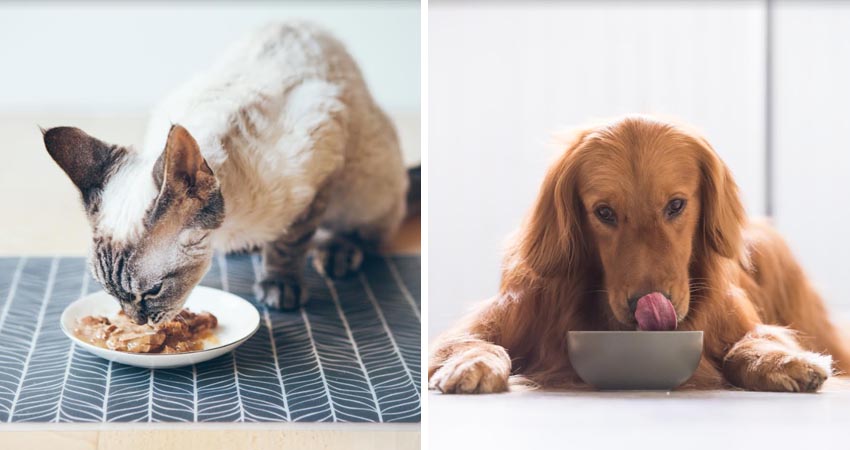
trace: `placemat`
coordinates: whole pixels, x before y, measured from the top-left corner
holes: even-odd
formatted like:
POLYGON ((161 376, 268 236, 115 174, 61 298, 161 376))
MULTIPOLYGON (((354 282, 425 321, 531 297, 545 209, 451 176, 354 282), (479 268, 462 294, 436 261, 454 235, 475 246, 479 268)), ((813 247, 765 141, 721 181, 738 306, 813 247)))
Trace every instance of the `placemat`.
POLYGON ((103 360, 72 344, 58 326, 63 308, 82 295, 101 289, 89 275, 84 258, 0 258, 0 422, 418 422, 420 418, 420 260, 418 256, 368 257, 360 273, 344 280, 328 280, 309 268, 307 276, 311 297, 305 309, 290 313, 275 312, 256 302, 253 287, 260 262, 257 254, 218 255, 201 284, 230 291, 255 303, 262 317, 259 332, 232 353, 207 362, 179 369, 142 369, 103 360))

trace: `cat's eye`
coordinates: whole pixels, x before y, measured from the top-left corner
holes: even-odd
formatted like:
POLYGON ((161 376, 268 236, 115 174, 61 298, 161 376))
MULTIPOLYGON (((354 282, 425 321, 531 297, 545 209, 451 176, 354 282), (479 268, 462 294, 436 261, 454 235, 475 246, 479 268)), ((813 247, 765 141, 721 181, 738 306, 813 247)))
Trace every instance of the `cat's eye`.
POLYGON ((155 285, 155 286, 148 290, 143 293, 143 297, 148 298, 158 296, 161 291, 162 287, 162 283, 160 282, 155 285))
POLYGON ((195 236, 190 240, 183 245, 187 248, 192 248, 197 247, 204 243, 205 239, 208 237, 209 233, 208 231, 207 233, 205 233, 200 236, 195 236))
POLYGON ((666 205, 665 210, 665 216, 669 219, 676 217, 681 214, 686 204, 686 200, 677 198, 672 200, 666 205))
POLYGON ((612 208, 606 205, 602 205, 597 207, 594 211, 594 213, 599 220, 606 224, 611 225, 616 224, 616 214, 612 208))

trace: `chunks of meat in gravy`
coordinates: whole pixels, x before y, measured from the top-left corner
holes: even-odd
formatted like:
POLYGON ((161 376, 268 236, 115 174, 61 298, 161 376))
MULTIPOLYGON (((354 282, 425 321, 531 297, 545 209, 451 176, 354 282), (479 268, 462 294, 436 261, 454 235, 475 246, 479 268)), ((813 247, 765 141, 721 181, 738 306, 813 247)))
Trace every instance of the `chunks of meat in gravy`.
POLYGON ((102 316, 89 316, 79 319, 75 333, 78 337, 97 346, 114 350, 136 353, 179 353, 204 349, 204 342, 212 337, 212 330, 217 327, 217 318, 209 312, 194 313, 184 308, 173 320, 157 326, 137 325, 121 311, 113 320, 102 316))

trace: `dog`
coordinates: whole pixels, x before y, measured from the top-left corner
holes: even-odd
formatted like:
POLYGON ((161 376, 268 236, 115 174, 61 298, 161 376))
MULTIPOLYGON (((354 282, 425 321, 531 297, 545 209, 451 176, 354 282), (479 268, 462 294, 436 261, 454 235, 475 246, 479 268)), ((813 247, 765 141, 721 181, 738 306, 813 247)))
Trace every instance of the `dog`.
POLYGON ((429 364, 429 386, 445 393, 491 393, 509 390, 514 384, 529 384, 544 388, 578 388, 584 386, 569 363, 566 332, 576 330, 680 329, 705 331, 703 355, 696 371, 684 387, 702 389, 734 387, 757 391, 816 392, 835 370, 850 370, 850 355, 835 326, 831 325, 823 302, 781 236, 766 223, 748 220, 730 171, 703 137, 688 127, 643 116, 630 116, 579 130, 566 144, 566 150, 549 169, 532 210, 506 252, 499 295, 484 303, 461 324, 436 340, 429 364))

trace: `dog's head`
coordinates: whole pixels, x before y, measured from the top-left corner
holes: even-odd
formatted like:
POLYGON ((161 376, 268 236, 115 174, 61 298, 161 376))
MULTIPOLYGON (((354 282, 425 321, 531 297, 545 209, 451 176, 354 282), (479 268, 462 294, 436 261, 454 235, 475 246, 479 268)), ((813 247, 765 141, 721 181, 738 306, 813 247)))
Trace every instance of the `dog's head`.
POLYGON ((611 312, 616 320, 626 326, 635 326, 634 310, 638 297, 654 292, 663 293, 671 302, 680 322, 688 312, 692 290, 701 280, 691 280, 691 269, 698 258, 737 258, 741 251, 744 214, 737 187, 728 169, 705 140, 695 133, 678 126, 639 116, 581 130, 573 138, 566 151, 549 170, 518 246, 520 255, 539 277, 580 276, 590 267, 596 267, 611 312))

